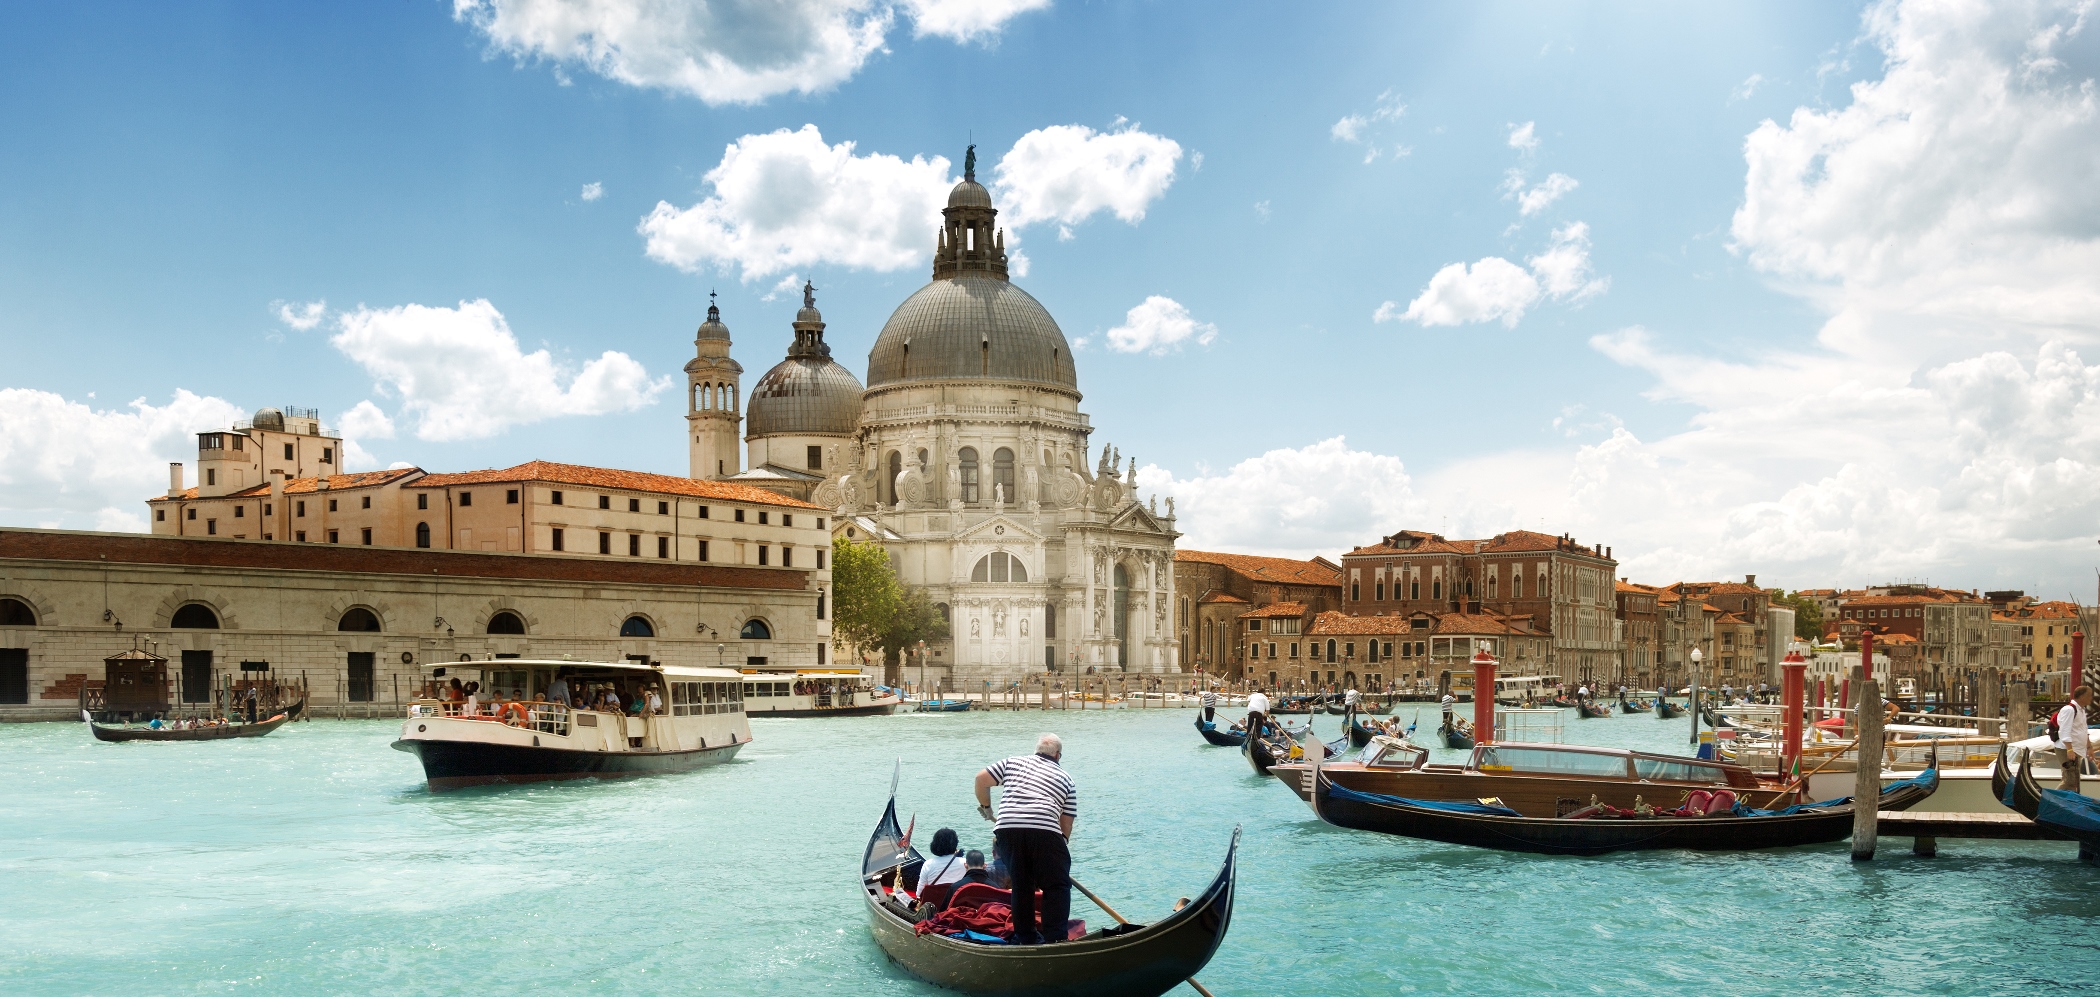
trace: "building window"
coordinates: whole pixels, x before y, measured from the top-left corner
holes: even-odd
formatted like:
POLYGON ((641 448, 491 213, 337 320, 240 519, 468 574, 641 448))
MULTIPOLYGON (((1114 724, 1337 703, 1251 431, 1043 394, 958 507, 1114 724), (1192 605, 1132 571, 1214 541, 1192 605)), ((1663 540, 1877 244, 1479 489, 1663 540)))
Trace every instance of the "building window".
POLYGON ((608 510, 611 508, 610 503, 610 497, 605 495, 600 495, 598 498, 598 507, 602 510, 608 510))
POLYGON ((657 504, 657 515, 668 515, 670 512, 670 503, 666 501, 659 501, 657 504))
POLYGON ((974 448, 964 447, 959 452, 958 457, 960 465, 961 500, 967 504, 976 504, 979 500, 979 465, 977 452, 974 448))
POLYGON ((1288 656, 1294 660, 1299 657, 1299 642, 1290 642, 1288 646, 1288 656))
POLYGON ((517 489, 508 489, 506 492, 506 504, 519 504, 520 500, 520 491, 517 489))
POLYGON ((526 631, 521 617, 511 611, 502 611, 491 616, 486 627, 486 633, 494 635, 524 635, 526 631))
POLYGON ((370 610, 360 607, 353 607, 343 613, 339 619, 337 630, 344 632, 382 632, 381 620, 370 610))
POLYGON ((216 482, 216 473, 215 469, 206 469, 206 482, 207 486, 213 486, 216 482))
POLYGON ((155 520, 158 522, 165 522, 166 518, 165 514, 166 510, 164 509, 157 509, 155 512, 155 520))
POLYGON ((295 531, 295 542, 306 542, 306 536, 305 531, 295 531))
POLYGON ((709 507, 703 505, 697 506, 698 514, 698 518, 705 519, 710 518, 709 507))
POLYGON ((361 543, 364 545, 372 545, 372 532, 371 528, 361 528, 361 543))
POLYGON ((781 526, 786 527, 792 527, 792 515, 783 513, 781 526))
POLYGON ((1432 581, 1432 599, 1442 600, 1442 591, 1441 578, 1432 581))
POLYGON ((370 496, 363 496, 361 499, 361 508, 366 509, 371 508, 371 501, 370 496))
POLYGON ((758 545, 757 550, 758 559, 757 563, 762 566, 769 565, 769 547, 766 545, 758 545))
POLYGON ((771 639, 772 635, 769 627, 763 620, 753 619, 746 622, 742 627, 739 634, 740 639, 749 640, 760 640, 771 639))
POLYGON ((294 446, 290 443, 283 444, 284 460, 294 460, 294 446))
POLYGON ((1360 583, 1352 579, 1350 586, 1350 597, 1351 601, 1360 601, 1360 583))
POLYGON ((1026 583, 1028 579, 1024 563, 1018 558, 1003 552, 996 552, 978 560, 973 569, 971 577, 972 582, 1007 583, 1026 583))
POLYGON ((602 531, 598 533, 599 546, 599 553, 605 555, 609 555, 611 551, 610 541, 611 533, 602 531))
POLYGON ((671 538, 660 536, 657 539, 657 557, 660 559, 668 559, 670 556, 669 544, 671 538))
POLYGON ((1014 455, 1010 449, 1002 447, 996 450, 994 454, 993 482, 995 500, 1004 503, 1011 503, 1015 501, 1014 455))
POLYGON ((1273 659, 1277 657, 1277 645, 1274 641, 1267 644, 1268 658, 1273 659))
POLYGON ((339 543, 339 531, 330 529, 327 533, 327 541, 330 545, 339 543))
POLYGON ((323 447, 321 453, 319 460, 320 463, 333 463, 333 448, 323 447))
POLYGON ((1386 588, 1384 579, 1380 578, 1376 582, 1374 587, 1375 601, 1385 601, 1386 588))
POLYGON ((654 636, 654 629, 650 621, 640 615, 628 617, 623 623, 619 633, 620 637, 629 637, 650 638, 654 636))
POLYGON ((632 513, 639 513, 641 510, 641 501, 637 498, 630 498, 628 501, 628 511, 632 513))
POLYGON ((427 493, 419 493, 417 496, 417 503, 416 508, 419 510, 428 510, 428 497, 427 493))
POLYGON ((565 544, 564 529, 556 527, 551 529, 551 549, 558 552, 565 550, 565 544))
POLYGON ((1261 628, 1261 622, 1257 619, 1250 619, 1247 623, 1247 629, 1251 632, 1258 632, 1261 628))
POLYGON ((781 566, 786 567, 792 567, 792 549, 784 544, 781 549, 781 566))
POLYGON ((206 519, 207 535, 216 535, 216 519, 206 519))
POLYGON ((762 525, 769 525, 769 512, 762 510, 758 512, 758 523, 762 525))
POLYGON ((814 529, 823 530, 825 527, 825 521, 823 517, 817 517, 814 529))
POLYGON ((295 501, 295 518, 303 518, 306 514, 306 504, 304 500, 295 501))
POLYGON ((826 552, 822 547, 815 549, 815 557, 816 561, 815 565, 818 570, 824 570, 826 567, 826 552))
POLYGON ((559 490, 552 490, 550 493, 550 504, 559 506, 564 504, 564 493, 559 490))
POLYGON ((818 445, 808 445, 806 449, 806 466, 810 469, 822 469, 822 448, 818 445))
POLYGON ((1057 638, 1057 625, 1058 613, 1057 606, 1053 604, 1047 604, 1044 608, 1044 639, 1053 640, 1057 638))
POLYGON ((431 544, 431 532, 428 522, 418 522, 415 532, 415 546, 419 548, 429 548, 431 544))
POLYGON ((698 541, 699 546, 698 555, 698 560, 703 561, 709 560, 709 541, 705 540, 698 541))
POLYGON ((240 506, 236 505, 233 509, 234 518, 245 518, 245 506, 240 506))
POLYGON ((172 616, 169 624, 170 628, 185 629, 219 629, 221 625, 218 616, 210 607, 201 604, 191 603, 178 608, 172 616))
POLYGON ((745 510, 741 509, 736 509, 734 512, 734 522, 745 522, 745 510))
POLYGON ((825 618, 826 614, 827 602, 826 593, 820 589, 818 596, 816 611, 816 618, 821 620, 825 618))
POLYGON ((900 501, 896 489, 896 483, 902 472, 902 456, 900 452, 892 451, 888 457, 887 496, 890 504, 895 505, 900 501))
POLYGON ((328 500, 328 512, 335 512, 339 511, 338 504, 339 500, 332 498, 328 500))
POLYGON ((639 556, 640 552, 640 541, 641 537, 637 534, 630 534, 628 538, 628 556, 639 556))

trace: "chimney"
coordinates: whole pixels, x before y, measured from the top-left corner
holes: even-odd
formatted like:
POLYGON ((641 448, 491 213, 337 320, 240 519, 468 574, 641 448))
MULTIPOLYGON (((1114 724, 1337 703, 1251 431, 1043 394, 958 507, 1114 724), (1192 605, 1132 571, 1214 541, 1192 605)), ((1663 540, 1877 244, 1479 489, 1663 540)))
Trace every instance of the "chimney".
POLYGON ((171 462, 169 466, 170 483, 168 495, 169 498, 180 498, 184 490, 184 465, 179 462, 171 462))
POLYGON ((1746 584, 1752 587, 1756 586, 1756 574, 1746 574, 1746 584))

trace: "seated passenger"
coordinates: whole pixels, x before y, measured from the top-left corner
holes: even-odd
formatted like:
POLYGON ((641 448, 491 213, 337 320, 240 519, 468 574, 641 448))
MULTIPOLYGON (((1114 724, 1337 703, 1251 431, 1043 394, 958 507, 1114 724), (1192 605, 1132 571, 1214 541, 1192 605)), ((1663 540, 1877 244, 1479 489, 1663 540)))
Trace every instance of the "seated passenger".
POLYGON ((959 851, 959 837, 953 829, 941 828, 935 832, 930 847, 933 857, 927 860, 920 874, 919 883, 922 892, 929 887, 957 882, 963 878, 966 872, 965 858, 959 851))
POLYGON ((990 883, 990 874, 986 866, 986 860, 981 850, 971 849, 965 854, 965 870, 961 880, 957 883, 957 888, 966 883, 990 883))

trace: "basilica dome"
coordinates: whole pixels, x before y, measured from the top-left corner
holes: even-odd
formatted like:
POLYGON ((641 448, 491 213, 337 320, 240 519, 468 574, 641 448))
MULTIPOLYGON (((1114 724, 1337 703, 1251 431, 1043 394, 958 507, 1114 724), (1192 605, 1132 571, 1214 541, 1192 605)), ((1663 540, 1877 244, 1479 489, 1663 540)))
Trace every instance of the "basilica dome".
POLYGON ((916 382, 952 380, 1027 382, 1079 394, 1070 346, 1054 319, 1036 299, 1009 281, 1002 233, 993 226, 996 213, 988 191, 969 175, 952 190, 934 257, 933 280, 902 302, 885 325, 869 353, 868 389, 916 382))
POLYGON ((823 339, 824 322, 814 304, 814 287, 805 287, 805 301, 794 323, 796 338, 785 359, 764 374, 749 393, 747 405, 747 437, 789 436, 850 436, 857 430, 862 411, 862 386, 852 373, 831 358, 831 350, 823 339))

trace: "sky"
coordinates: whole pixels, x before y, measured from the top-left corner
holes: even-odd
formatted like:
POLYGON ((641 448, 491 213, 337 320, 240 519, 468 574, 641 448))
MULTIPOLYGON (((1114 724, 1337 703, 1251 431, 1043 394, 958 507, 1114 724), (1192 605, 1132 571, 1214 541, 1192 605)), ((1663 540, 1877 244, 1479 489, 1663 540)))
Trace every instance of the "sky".
POLYGON ((2100 30, 2090 1, 1534 5, 1084 3, 1076 0, 409 0, 388 5, 86 4, 0 7, 0 524, 139 531, 171 461, 195 459, 193 436, 268 406, 312 407, 345 435, 352 466, 468 470, 542 459, 684 474, 682 373, 712 290, 752 379, 785 354, 799 284, 813 281, 836 356, 858 375, 884 319, 927 276, 940 207, 973 142, 1024 286, 1071 338, 1095 438, 1137 461, 1145 491, 1176 500, 1184 547, 1329 558, 1402 528, 1475 538, 1522 527, 1613 547, 1623 575, 1648 583, 1754 575, 1790 589, 1909 581, 2071 598, 2094 593, 2100 542, 2100 30))

